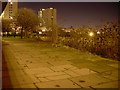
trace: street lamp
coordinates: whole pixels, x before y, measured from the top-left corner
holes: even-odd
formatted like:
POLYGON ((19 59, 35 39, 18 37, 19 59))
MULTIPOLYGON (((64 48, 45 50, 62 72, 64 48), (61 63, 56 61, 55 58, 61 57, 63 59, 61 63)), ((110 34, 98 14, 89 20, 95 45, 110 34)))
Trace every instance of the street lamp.
POLYGON ((42 9, 43 12, 45 9, 42 9))
POLYGON ((49 8, 52 9, 54 8, 49 8))
POLYGON ((43 29, 42 32, 45 32, 47 30, 43 29))
POLYGON ((40 34, 42 34, 41 30, 39 33, 40 34))
POLYGON ((90 36, 92 37, 94 34, 93 32, 90 32, 89 35, 90 36))
POLYGON ((100 31, 97 31, 97 34, 100 34, 100 31))
POLYGON ((10 17, 10 19, 13 19, 13 17, 10 17))

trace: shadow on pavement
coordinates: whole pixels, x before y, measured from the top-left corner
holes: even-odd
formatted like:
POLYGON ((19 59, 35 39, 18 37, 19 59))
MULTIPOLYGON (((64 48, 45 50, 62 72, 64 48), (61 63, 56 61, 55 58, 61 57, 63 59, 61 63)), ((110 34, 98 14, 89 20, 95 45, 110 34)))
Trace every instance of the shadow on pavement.
POLYGON ((3 90, 5 88, 12 88, 12 86, 9 73, 7 65, 4 54, 2 54, 2 86, 3 90))

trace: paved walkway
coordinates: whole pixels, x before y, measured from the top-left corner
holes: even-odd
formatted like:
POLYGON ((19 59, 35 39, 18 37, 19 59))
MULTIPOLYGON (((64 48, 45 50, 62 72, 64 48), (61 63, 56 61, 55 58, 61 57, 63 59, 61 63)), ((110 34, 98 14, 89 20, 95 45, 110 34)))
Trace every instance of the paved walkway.
POLYGON ((105 59, 98 56, 95 56, 91 54, 87 53, 83 53, 76 50, 63 47, 54 48, 49 44, 47 44, 43 42, 34 42, 23 40, 23 41, 19 39, 14 40, 13 38, 11 39, 3 39, 3 49, 9 72, 11 78, 12 86, 15 88, 88 88, 92 89, 97 88, 118 88, 118 64, 119 62, 112 60, 105 59))

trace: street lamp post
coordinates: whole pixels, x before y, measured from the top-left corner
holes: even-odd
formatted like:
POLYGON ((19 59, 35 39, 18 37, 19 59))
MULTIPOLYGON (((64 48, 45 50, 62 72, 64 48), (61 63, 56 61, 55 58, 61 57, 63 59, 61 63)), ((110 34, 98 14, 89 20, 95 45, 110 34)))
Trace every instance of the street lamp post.
POLYGON ((94 37, 94 33, 93 32, 89 32, 89 36, 92 37, 90 39, 91 43, 90 41, 91 46, 90 44, 91 48, 90 46, 90 52, 93 52, 94 40, 93 35, 94 37))
POLYGON ((90 36, 92 37, 94 34, 93 32, 90 32, 89 35, 90 36))

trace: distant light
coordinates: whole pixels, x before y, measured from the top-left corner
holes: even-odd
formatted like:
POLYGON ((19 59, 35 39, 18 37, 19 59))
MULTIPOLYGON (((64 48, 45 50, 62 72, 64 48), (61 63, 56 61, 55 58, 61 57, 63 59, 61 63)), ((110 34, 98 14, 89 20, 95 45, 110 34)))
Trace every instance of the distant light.
POLYGON ((47 30, 43 29, 42 31, 45 32, 47 30))
POLYGON ((40 23, 40 26, 42 26, 42 23, 40 23))
POLYGON ((19 34, 19 32, 16 32, 16 34, 19 34))
POLYGON ((42 32, 39 32, 39 34, 42 34, 42 32))
POLYGON ((12 33, 13 32, 9 32, 10 36, 12 33))
POLYGON ((53 15, 50 17, 53 18, 53 15))
POLYGON ((7 35, 7 32, 4 33, 7 35))
POLYGON ((100 34, 99 30, 98 32, 97 30, 97 34, 100 34))
POLYGON ((94 34, 93 32, 90 32, 89 35, 90 36, 92 37, 94 34))
POLYGON ((70 30, 65 30, 65 32, 70 32, 70 30))
POLYGON ((11 0, 8 0, 8 2, 11 2, 11 0))
POLYGON ((42 17, 42 13, 40 13, 40 17, 42 17))
POLYGON ((17 30, 21 29, 21 27, 18 27, 17 30))
POLYGON ((2 31, 1 33, 1 37, 3 35, 2 31))
POLYGON ((10 19, 13 19, 13 17, 10 17, 10 19))
POLYGON ((45 9, 42 9, 43 12, 45 9))
POLYGON ((54 8, 49 8, 52 9, 54 8))
POLYGON ((47 30, 46 27, 41 27, 42 32, 45 32, 47 30))

